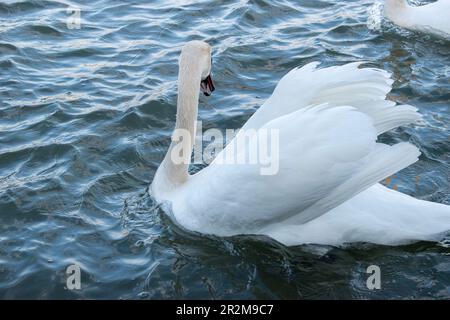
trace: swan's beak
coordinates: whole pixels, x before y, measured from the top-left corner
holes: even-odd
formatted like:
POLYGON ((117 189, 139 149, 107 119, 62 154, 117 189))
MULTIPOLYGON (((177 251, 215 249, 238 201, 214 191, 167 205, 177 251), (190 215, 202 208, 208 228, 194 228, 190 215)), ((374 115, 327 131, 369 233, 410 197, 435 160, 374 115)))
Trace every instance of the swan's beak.
POLYGON ((201 85, 200 87, 205 96, 210 96, 211 94, 215 89, 211 75, 208 75, 202 82, 201 80, 201 85))

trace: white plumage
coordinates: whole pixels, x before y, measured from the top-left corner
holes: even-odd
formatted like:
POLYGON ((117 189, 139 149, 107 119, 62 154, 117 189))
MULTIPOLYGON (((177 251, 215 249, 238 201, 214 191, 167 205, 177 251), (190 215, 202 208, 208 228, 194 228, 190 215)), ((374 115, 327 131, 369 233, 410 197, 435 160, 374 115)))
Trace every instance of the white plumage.
POLYGON ((321 69, 317 69, 317 63, 312 63, 300 68, 294 69, 281 79, 273 94, 246 123, 236 137, 210 165, 181 183, 168 188, 162 164, 150 190, 157 200, 170 202, 174 219, 185 228, 199 232, 227 236, 242 234, 265 234, 287 245, 314 243, 339 245, 346 242, 363 241, 387 244, 394 244, 412 240, 432 239, 450 229, 450 206, 422 201, 381 186, 378 182, 415 162, 420 154, 416 147, 408 143, 402 143, 392 146, 378 143, 376 138, 379 134, 398 126, 416 122, 420 117, 415 108, 404 105, 398 106, 384 99, 391 88, 392 81, 386 71, 370 68, 360 68, 358 63, 321 69), (237 137, 247 129, 278 129, 280 134, 279 171, 276 175, 260 175, 260 164, 221 164, 218 159, 231 148, 236 148, 237 137))
POLYGON ((396 24, 404 28, 415 31, 432 34, 446 38, 450 38, 450 0, 439 0, 435 2, 420 6, 412 6, 407 3, 407 0, 386 0, 384 12, 387 18, 396 24))

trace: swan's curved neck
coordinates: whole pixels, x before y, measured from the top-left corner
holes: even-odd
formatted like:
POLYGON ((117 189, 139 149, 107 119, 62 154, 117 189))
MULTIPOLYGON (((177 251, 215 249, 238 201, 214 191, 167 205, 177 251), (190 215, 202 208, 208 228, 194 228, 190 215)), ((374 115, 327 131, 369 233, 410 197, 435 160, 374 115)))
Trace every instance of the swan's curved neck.
POLYGON ((409 6, 408 5, 406 1, 407 0, 386 0, 385 3, 384 8, 385 14, 388 18, 392 20, 399 16, 407 10, 409 6))
POLYGON ((187 180, 188 176, 188 169, 190 162, 191 155, 195 140, 198 105, 200 86, 202 70, 196 57, 186 56, 182 54, 180 58, 179 69, 178 88, 177 111, 175 130, 172 137, 172 142, 166 155, 157 173, 160 177, 165 180, 164 184, 169 184, 169 187, 173 187, 187 180), (180 136, 190 138, 183 141, 180 136), (180 161, 180 157, 185 160, 180 161))

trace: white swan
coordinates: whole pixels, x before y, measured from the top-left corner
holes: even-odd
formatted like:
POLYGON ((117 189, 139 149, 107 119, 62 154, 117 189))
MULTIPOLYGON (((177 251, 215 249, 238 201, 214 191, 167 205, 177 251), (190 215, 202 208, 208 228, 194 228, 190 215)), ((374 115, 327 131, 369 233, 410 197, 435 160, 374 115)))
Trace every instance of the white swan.
MULTIPOLYGON (((317 63, 310 63, 301 68, 294 69, 282 78, 272 95, 247 122, 238 134, 208 167, 191 176, 187 173, 194 140, 180 142, 174 137, 166 156, 157 171, 149 191, 157 201, 171 203, 173 219, 186 228, 195 231, 223 236, 242 234, 260 234, 269 236, 287 245, 310 243, 338 245, 347 242, 362 241, 383 244, 395 244, 413 240, 435 239, 437 235, 450 230, 450 206, 418 200, 376 183, 413 163, 421 153, 410 143, 401 143, 391 146, 375 142, 378 135, 395 127, 415 122, 420 117, 415 108, 385 100, 393 82, 386 71, 370 68, 359 69, 357 63, 317 70, 317 63), (268 128, 279 130, 279 172, 275 175, 260 175, 260 165, 222 164, 216 159, 236 146, 236 140, 250 129, 264 130, 268 128), (173 160, 173 155, 181 152, 186 160, 180 163, 173 160)), ((195 137, 198 102, 200 89, 209 95, 214 88, 210 75, 211 65, 211 47, 204 42, 192 41, 184 46, 180 57, 176 129, 185 130, 195 137)))
POLYGON ((445 38, 450 37, 450 0, 439 0, 436 2, 421 6, 410 6, 407 2, 407 0, 385 0, 384 15, 390 20, 401 27, 415 31, 418 31, 437 35, 445 38))

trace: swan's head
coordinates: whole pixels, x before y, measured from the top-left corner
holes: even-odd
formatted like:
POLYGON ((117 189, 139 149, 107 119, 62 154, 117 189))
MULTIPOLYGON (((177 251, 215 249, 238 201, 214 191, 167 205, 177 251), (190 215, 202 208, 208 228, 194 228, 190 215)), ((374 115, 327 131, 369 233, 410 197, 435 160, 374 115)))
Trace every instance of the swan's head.
POLYGON ((387 11, 391 11, 393 14, 398 13, 399 10, 402 10, 406 8, 407 7, 407 3, 406 0, 385 0, 384 10, 387 11))
POLYGON ((384 9, 384 13, 385 17, 397 24, 402 24, 402 18, 408 6, 406 0, 385 0, 384 9))
POLYGON ((195 65, 199 67, 201 71, 201 80, 200 89, 206 96, 210 96, 215 89, 211 76, 212 61, 211 54, 212 48, 208 43, 201 41, 195 40, 187 43, 183 46, 181 56, 181 61, 185 60, 187 64, 195 65))

